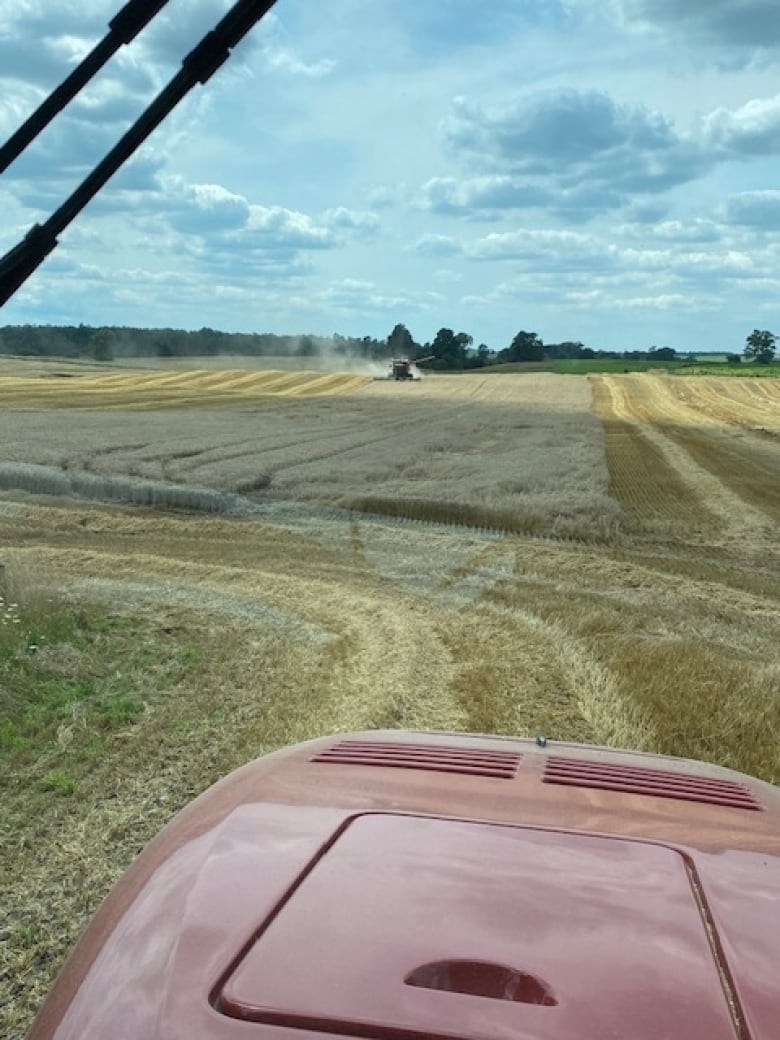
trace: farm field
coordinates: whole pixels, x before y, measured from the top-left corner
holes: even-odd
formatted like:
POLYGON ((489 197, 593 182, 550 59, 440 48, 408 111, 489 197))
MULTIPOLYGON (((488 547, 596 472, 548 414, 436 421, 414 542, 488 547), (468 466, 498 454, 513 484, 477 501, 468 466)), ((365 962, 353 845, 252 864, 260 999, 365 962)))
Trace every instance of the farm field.
POLYGON ((207 785, 246 760, 284 744, 339 730, 395 726, 507 733, 610 744, 709 760, 780 783, 780 382, 640 373, 433 376, 413 385, 375 381, 364 374, 198 367, 105 368, 69 378, 0 364, 0 587, 6 611, 0 630, 0 752, 3 757, 0 875, 7 914, 0 945, 0 1035, 20 1039, 66 952, 108 888, 162 823, 207 785))

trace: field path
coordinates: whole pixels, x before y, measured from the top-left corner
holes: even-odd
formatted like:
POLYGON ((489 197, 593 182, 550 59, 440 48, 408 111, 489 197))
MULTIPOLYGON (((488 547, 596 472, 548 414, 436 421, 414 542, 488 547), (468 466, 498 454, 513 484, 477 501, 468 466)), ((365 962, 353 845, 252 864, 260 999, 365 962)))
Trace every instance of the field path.
POLYGON ((705 377, 690 379, 643 374, 594 377, 594 407, 605 426, 612 491, 624 506, 637 531, 711 541, 723 545, 759 548, 772 545, 780 511, 780 450, 757 434, 742 431, 748 415, 763 416, 765 397, 756 394, 757 407, 749 413, 744 394, 738 394, 733 407, 721 387, 710 387, 705 377))

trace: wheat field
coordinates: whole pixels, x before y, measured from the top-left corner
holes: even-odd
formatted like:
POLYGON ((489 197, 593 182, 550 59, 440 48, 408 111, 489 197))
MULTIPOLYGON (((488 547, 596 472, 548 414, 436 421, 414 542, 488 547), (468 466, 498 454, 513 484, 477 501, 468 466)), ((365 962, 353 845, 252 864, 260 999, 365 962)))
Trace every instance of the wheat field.
MULTIPOLYGON (((430 728, 529 735, 623 746, 709 760, 780 783, 780 382, 652 375, 559 376, 548 374, 433 376, 413 385, 379 381, 357 374, 179 368, 87 371, 72 378, 0 369, 0 577, 21 607, 41 596, 97 612, 163 649, 141 669, 143 710, 112 734, 100 759, 73 760, 90 736, 90 721, 77 711, 37 760, 4 775, 3 905, 11 907, 0 967, 0 1035, 20 1038, 67 950, 112 882, 162 823, 204 787, 240 763, 281 745, 330 732, 377 727, 430 728), (73 790, 47 791, 40 778, 71 770, 73 790), (193 649, 169 681, 163 665, 184 648, 193 649)), ((45 682, 55 673, 79 679, 126 665, 75 654, 63 643, 36 661, 45 682)))

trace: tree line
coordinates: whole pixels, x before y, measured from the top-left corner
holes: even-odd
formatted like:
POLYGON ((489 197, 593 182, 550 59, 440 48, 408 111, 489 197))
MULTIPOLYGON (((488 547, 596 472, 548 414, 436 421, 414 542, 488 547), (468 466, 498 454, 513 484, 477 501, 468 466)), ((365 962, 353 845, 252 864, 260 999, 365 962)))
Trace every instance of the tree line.
MULTIPOLYGON (((580 340, 545 344, 538 333, 520 330, 506 347, 496 350, 482 342, 475 346, 471 334, 445 327, 440 328, 432 340, 421 343, 415 340, 406 325, 397 323, 386 338, 302 335, 281 335, 270 333, 226 333, 206 327, 196 330, 77 326, 43 326, 29 325, 0 327, 0 354, 22 356, 89 358, 100 361, 134 357, 156 357, 217 356, 223 354, 276 357, 313 357, 323 355, 383 362, 389 357, 430 358, 429 365, 435 370, 458 370, 477 369, 498 364, 566 359, 613 359, 669 362, 696 359, 695 354, 681 354, 671 346, 653 346, 646 350, 613 351, 586 347, 580 340)), ((745 357, 759 364, 768 364, 774 359, 776 338, 770 331, 755 329, 747 338, 743 352, 728 355, 728 360, 735 364, 745 357)))

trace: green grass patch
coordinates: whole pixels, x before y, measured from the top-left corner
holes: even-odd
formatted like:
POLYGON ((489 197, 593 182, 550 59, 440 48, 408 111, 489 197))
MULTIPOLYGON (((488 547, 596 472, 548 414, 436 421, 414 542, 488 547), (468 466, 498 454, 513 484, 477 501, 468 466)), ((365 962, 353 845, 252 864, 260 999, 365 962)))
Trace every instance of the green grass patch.
POLYGON ((59 770, 55 770, 48 773, 38 781, 39 790, 53 792, 67 796, 74 794, 77 788, 77 781, 72 777, 59 770))
POLYGON ((559 374, 596 374, 601 373, 616 374, 651 371, 671 371, 684 367, 690 367, 689 361, 635 360, 608 358, 595 358, 591 359, 559 359, 537 362, 496 364, 477 370, 467 370, 481 375, 490 374, 519 374, 543 371, 553 372, 559 374))
POLYGON ((699 375, 730 376, 754 378, 759 377, 780 377, 780 364, 760 365, 753 363, 733 364, 713 362, 707 363, 686 364, 675 368, 675 374, 686 375, 699 375))
POLYGON ((661 371, 683 375, 716 375, 750 377, 780 376, 780 364, 760 365, 749 362, 729 365, 725 356, 713 355, 693 363, 687 359, 671 361, 603 358, 583 359, 561 359, 539 362, 496 364, 477 370, 466 370, 480 374, 519 374, 546 371, 562 374, 616 374, 661 371))
POLYGON ((38 599, 26 605, 4 600, 0 606, 0 759, 5 783, 30 784, 39 791, 72 796, 77 790, 80 782, 104 756, 115 736, 138 725, 151 702, 165 694, 197 663, 197 651, 153 630, 149 620, 136 622, 132 618, 71 604, 38 599))
POLYGON ((550 371, 561 374, 616 373, 621 373, 674 370, 687 363, 678 361, 633 360, 615 359, 597 359, 563 359, 550 362, 550 371))

